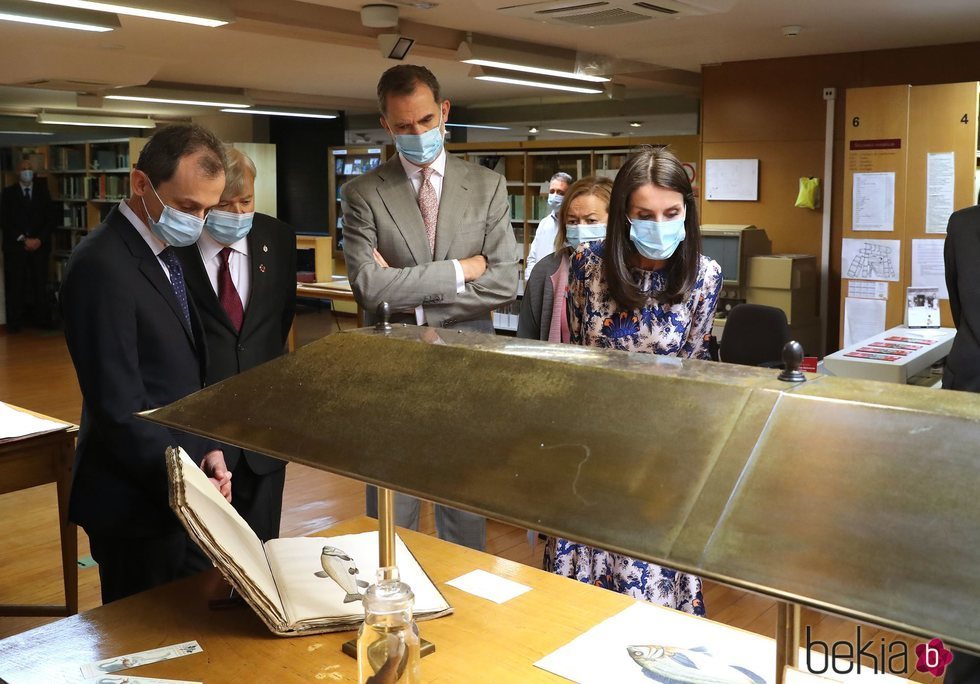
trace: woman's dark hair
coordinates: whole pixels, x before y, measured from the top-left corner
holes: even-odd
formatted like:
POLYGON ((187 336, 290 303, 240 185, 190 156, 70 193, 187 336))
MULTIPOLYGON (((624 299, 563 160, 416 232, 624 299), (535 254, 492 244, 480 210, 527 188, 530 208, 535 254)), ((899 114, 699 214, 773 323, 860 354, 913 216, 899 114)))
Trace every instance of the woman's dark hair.
POLYGON ((382 115, 386 115, 387 99, 388 95, 404 96, 413 93, 420 84, 427 86, 431 91, 436 103, 440 103, 440 85, 433 73, 425 67, 411 64, 402 64, 390 68, 383 73, 377 85, 377 95, 379 109, 382 115))
POLYGON ((683 300, 694 284, 698 272, 701 247, 701 237, 696 205, 692 187, 686 172, 679 160, 667 148, 646 146, 627 160, 616 176, 610 201, 604 264, 606 281, 611 295, 622 308, 638 308, 647 304, 650 299, 667 304, 675 304, 683 300), (637 253, 630 237, 628 214, 631 197, 637 189, 648 184, 681 193, 685 207, 685 238, 667 261, 665 285, 663 291, 643 292, 630 273, 630 262, 637 253))
POLYGON ((227 162, 224 145, 212 131, 197 124, 178 123, 169 125, 155 132, 141 151, 136 167, 147 175, 151 183, 156 187, 172 178, 182 157, 204 150, 206 154, 199 159, 199 166, 207 178, 212 179, 224 173, 227 162))

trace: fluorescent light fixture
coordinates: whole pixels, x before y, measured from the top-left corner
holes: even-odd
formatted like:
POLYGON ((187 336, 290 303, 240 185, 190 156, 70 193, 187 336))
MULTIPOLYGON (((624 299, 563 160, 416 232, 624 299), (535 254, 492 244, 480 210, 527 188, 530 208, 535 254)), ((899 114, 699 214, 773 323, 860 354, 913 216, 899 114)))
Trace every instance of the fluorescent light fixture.
POLYGON ((102 12, 92 12, 69 8, 49 7, 27 0, 3 0, 0 4, 0 20, 94 32, 107 32, 121 27, 118 17, 113 14, 102 12))
POLYGON ((109 116, 97 116, 78 114, 61 114, 43 112, 37 115, 37 124, 84 126, 93 126, 119 128, 131 128, 148 129, 156 127, 156 122, 149 118, 109 116))
POLYGON ((556 90, 586 94, 601 94, 605 90, 600 86, 589 85, 585 83, 552 77, 526 75, 509 71, 487 67, 475 66, 469 71, 469 76, 478 80, 482 80, 556 90))
POLYGON ((548 131, 551 132, 572 134, 585 135, 597 136, 602 137, 609 137, 611 134, 606 133, 565 129, 553 129, 549 128, 548 131))
POLYGON ((116 100, 217 107, 240 108, 250 107, 252 103, 247 97, 234 93, 213 93, 206 91, 189 90, 148 86, 144 87, 123 88, 110 91, 105 95, 105 99, 116 100))
POLYGON ((544 46, 503 41, 495 41, 494 45, 470 41, 461 43, 457 51, 457 58, 462 62, 481 66, 596 83, 610 81, 608 77, 590 74, 576 70, 576 55, 574 51, 557 49, 544 46))
POLYGON ((509 127, 489 125, 470 124, 448 123, 443 124, 447 127, 471 128, 478 129, 501 130, 510 130, 509 127))
POLYGON ((222 112, 242 114, 282 116, 302 118, 323 119, 336 119, 338 115, 334 114, 312 111, 304 111, 284 109, 262 108, 261 109, 253 108, 244 109, 238 108, 226 108, 221 110, 222 112))
POLYGON ((135 16, 190 24, 208 27, 222 26, 235 20, 234 14, 221 4, 212 0, 104 0, 100 1, 80 0, 30 0, 30 2, 135 16))
POLYGON ((32 131, 20 130, 0 130, 0 135, 18 135, 41 136, 50 136, 55 134, 52 132, 32 131))

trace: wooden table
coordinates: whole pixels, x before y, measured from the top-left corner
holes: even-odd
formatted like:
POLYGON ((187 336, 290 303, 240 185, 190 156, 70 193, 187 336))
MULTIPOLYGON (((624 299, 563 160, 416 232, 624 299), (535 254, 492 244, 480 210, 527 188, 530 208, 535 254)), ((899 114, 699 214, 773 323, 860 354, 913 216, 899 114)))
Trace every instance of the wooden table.
MULTIPOLYGON (((196 639, 205 652, 118 673, 123 674, 200 681, 209 683, 357 681, 356 661, 340 653, 341 644, 355 635, 351 632, 285 638, 273 636, 248 607, 214 612, 206 607, 217 579, 213 570, 0 641, 0 677, 12 684, 22 682, 57 681, 59 671, 93 661, 196 639)), ((422 636, 436 643, 436 652, 422 660, 423 681, 552 682, 565 680, 534 667, 533 663, 599 622, 632 605, 634 599, 400 528, 398 532, 456 611, 452 616, 418 623, 422 636), (445 582, 477 568, 529 585, 533 590, 500 605, 447 586, 445 582)), ((361 517, 323 531, 325 536, 376 529, 376 521, 361 517)))
MULTIPOLYGON (((0 605, 0 616, 58 616, 75 615, 78 611, 77 550, 77 527, 68 520, 68 500, 71 484, 77 426, 67 424, 66 429, 12 440, 0 444, 0 495, 54 482, 57 486, 57 490, 65 599, 65 606, 24 605, 0 605)), ((56 420, 34 412, 18 409, 49 420, 56 420)))
MULTIPOLYGON (((339 301, 357 303, 352 291, 348 280, 342 279, 317 283, 297 283, 297 296, 307 298, 329 301, 339 301)), ((295 351, 295 322, 290 331, 287 343, 288 351, 295 351)), ((357 327, 363 327, 364 323, 362 310, 358 304, 356 316, 357 327)))

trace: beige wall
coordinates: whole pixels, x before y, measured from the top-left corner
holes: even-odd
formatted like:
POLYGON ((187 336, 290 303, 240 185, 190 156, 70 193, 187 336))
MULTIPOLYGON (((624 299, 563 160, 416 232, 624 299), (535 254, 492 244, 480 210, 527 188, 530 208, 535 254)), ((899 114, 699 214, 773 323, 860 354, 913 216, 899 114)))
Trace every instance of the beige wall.
POLYGON ((837 349, 842 217, 843 135, 846 88, 900 84, 920 85, 980 80, 980 42, 959 45, 742 62, 703 67, 701 169, 706 158, 760 158, 760 193, 758 202, 702 202, 702 220, 706 223, 753 223, 766 230, 773 242, 773 252, 802 252, 820 255, 822 213, 793 207, 800 176, 823 176, 825 105, 822 96, 823 87, 837 87, 838 94, 835 136, 833 205, 831 209, 832 238, 828 324, 828 349, 837 349))

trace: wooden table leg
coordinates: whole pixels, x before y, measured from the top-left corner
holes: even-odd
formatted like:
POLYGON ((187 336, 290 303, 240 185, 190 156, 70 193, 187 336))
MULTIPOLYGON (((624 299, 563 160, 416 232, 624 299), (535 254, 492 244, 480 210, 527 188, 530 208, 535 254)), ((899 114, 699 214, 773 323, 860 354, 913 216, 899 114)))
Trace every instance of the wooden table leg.
POLYGON ((294 319, 288 334, 287 339, 287 348, 288 352, 293 352, 296 348, 296 320, 294 315, 294 319))
POLYGON ((77 533, 76 525, 69 520, 69 498, 74 458, 74 439, 66 440, 62 448, 57 489, 65 596, 65 602, 67 615, 74 615, 78 613, 78 556, 77 533))

